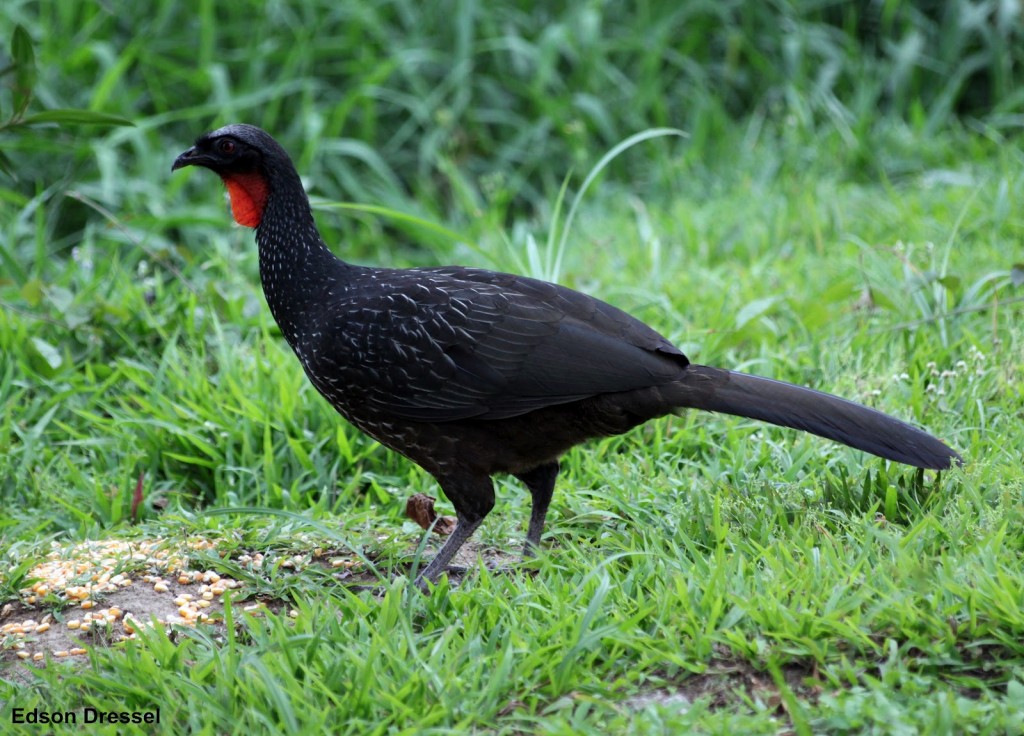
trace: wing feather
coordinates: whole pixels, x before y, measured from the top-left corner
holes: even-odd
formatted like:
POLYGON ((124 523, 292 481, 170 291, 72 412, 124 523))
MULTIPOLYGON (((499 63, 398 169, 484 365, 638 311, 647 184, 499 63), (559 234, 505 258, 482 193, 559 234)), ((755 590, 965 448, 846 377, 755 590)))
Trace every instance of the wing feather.
POLYGON ((472 418, 501 419, 602 394, 631 390, 673 381, 688 362, 682 353, 658 333, 619 309, 559 285, 506 274, 453 267, 444 269, 372 270, 375 278, 353 281, 343 299, 332 298, 339 310, 321 332, 315 355, 305 360, 324 362, 337 381, 317 388, 349 406, 362 405, 393 417, 414 421, 441 422, 472 418))

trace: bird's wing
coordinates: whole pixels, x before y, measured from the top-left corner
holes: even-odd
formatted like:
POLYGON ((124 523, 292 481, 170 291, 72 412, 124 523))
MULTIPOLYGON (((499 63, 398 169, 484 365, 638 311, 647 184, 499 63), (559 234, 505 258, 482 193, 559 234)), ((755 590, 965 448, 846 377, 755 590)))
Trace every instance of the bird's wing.
POLYGON ((440 422, 470 418, 500 419, 601 394, 625 391, 664 383, 677 378, 688 360, 671 343, 647 326, 618 309, 570 289, 523 277, 455 267, 443 269, 367 270, 341 298, 331 297, 338 310, 321 334, 314 359, 321 363, 316 372, 335 377, 335 391, 347 392, 346 401, 366 405, 385 414, 415 421, 440 422))

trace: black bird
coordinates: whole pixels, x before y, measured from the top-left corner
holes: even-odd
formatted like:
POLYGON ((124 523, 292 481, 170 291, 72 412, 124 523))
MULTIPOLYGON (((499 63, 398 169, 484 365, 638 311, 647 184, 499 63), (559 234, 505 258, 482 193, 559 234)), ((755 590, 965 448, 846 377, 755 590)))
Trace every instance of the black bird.
POLYGON ((959 455, 933 436, 880 412, 821 392, 765 378, 690 363, 684 354, 656 331, 617 308, 573 290, 531 278, 464 267, 393 269, 356 266, 337 258, 322 241, 297 171, 284 149, 265 130, 238 123, 205 134, 175 160, 172 170, 196 164, 216 172, 226 184, 235 221, 256 229, 261 281, 270 310, 315 388, 354 426, 431 473, 455 508, 458 526, 418 579, 434 581, 495 505, 491 475, 504 472, 522 480, 532 495, 532 509, 524 550, 526 557, 538 546, 563 452, 589 438, 619 434, 649 420, 687 408, 721 412, 803 430, 885 458, 921 468, 945 469, 960 461, 959 455))

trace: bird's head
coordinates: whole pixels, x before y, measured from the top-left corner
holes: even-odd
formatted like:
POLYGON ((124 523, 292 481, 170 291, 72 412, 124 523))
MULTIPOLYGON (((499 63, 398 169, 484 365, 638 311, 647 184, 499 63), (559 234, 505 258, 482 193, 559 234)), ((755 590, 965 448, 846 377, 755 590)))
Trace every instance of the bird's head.
POLYGON ((200 166, 210 169, 220 176, 229 192, 234 219, 241 225, 255 228, 260 224, 267 201, 273 188, 276 172, 294 170, 286 153, 272 137, 260 128, 244 124, 232 124, 200 136, 193 146, 178 156, 172 166, 172 171, 189 166, 200 166))

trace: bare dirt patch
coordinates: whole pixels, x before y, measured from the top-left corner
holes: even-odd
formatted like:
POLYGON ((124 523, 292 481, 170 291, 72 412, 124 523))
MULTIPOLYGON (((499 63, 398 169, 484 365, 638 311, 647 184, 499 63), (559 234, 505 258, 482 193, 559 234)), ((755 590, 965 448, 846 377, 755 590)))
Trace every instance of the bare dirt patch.
MULTIPOLYGON (((775 678, 770 672, 759 670, 749 663, 726 655, 712 660, 705 671, 682 680, 676 684, 650 689, 626 699, 623 703, 629 708, 638 710, 652 704, 684 712, 697 701, 706 700, 710 710, 736 710, 757 701, 778 714, 782 719, 789 720, 786 701, 775 678)), ((799 664, 781 666, 780 672, 786 688, 801 702, 814 702, 821 693, 821 688, 816 682, 813 669, 799 664)))
MULTIPOLYGON (((242 611, 257 612, 262 608, 277 611, 286 607, 288 602, 270 599, 253 602, 243 583, 209 570, 196 570, 189 553, 215 551, 215 540, 192 539, 185 542, 100 540, 55 547, 27 576, 28 584, 17 599, 0 604, 0 664, 17 662, 40 665, 51 659, 84 660, 91 647, 115 644, 135 637, 138 629, 145 626, 196 626, 223 627, 224 600, 227 595, 242 611)), ((375 589, 382 583, 378 573, 342 552, 316 548, 307 553, 269 558, 258 552, 237 555, 230 560, 258 575, 266 562, 297 573, 314 564, 330 570, 336 583, 356 589, 375 589)), ((491 569, 505 567, 518 557, 471 541, 457 555, 448 578, 455 588, 482 558, 491 569)), ((16 669, 8 668, 5 677, 11 678, 16 669)))
POLYGON ((56 547, 27 574, 27 586, 21 589, 19 598, 0 607, 0 661, 20 660, 40 663, 49 658, 74 658, 86 655, 89 646, 104 645, 133 638, 140 627, 163 624, 196 625, 220 620, 225 595, 245 596, 242 583, 209 570, 189 570, 189 553, 213 548, 213 541, 193 539, 185 542, 101 540, 56 547))

